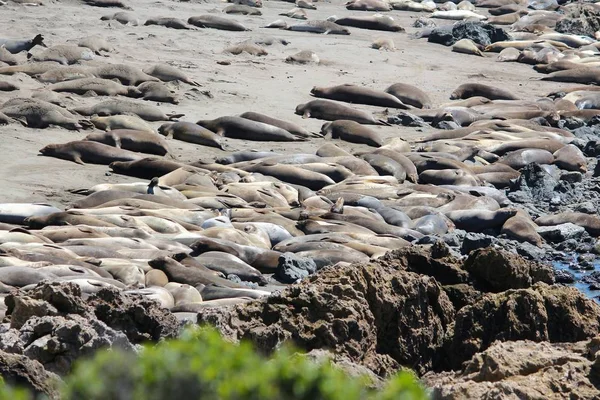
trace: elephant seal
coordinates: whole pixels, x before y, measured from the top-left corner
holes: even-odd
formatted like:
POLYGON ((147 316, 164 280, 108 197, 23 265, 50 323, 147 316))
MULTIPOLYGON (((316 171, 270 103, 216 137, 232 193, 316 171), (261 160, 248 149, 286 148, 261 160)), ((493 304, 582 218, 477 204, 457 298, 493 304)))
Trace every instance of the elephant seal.
POLYGON ((519 211, 515 216, 508 218, 501 228, 501 233, 506 235, 511 239, 521 242, 527 242, 539 247, 543 244, 543 240, 536 230, 537 226, 526 213, 519 211))
POLYGON ((235 55, 239 55, 243 53, 246 53, 250 55, 257 56, 264 56, 269 54, 263 47, 251 42, 245 41, 228 47, 224 49, 224 53, 229 53, 235 55))
POLYGON ((342 119, 355 121, 362 124, 381 125, 389 125, 388 123, 382 120, 377 120, 369 113, 349 107, 345 105, 331 101, 325 100, 314 100, 307 103, 298 105, 296 108, 295 113, 304 117, 302 118, 316 118, 331 121, 342 119))
POLYGON ((538 226, 552 226, 570 223, 583 227, 589 234, 596 237, 600 235, 600 216, 578 212, 564 212, 558 214, 543 216, 536 219, 535 222, 538 226))
POLYGON ((68 92, 82 95, 91 92, 101 96, 115 96, 120 95, 132 97, 141 97, 140 91, 134 87, 128 87, 114 81, 100 78, 81 78, 52 84, 47 87, 48 90, 59 92, 68 92))
POLYGON ((163 64, 157 64, 143 70, 143 72, 147 74, 164 82, 179 81, 186 83, 193 86, 200 86, 200 84, 187 76, 181 71, 176 68, 169 65, 163 64))
POLYGON ((237 289, 222 287, 215 285, 206 285, 200 292, 205 302, 209 302, 213 300, 228 299, 242 298, 246 298, 257 299, 265 296, 269 294, 268 292, 259 290, 245 289, 237 289))
POLYGON ((108 165, 115 161, 132 161, 140 159, 144 157, 136 153, 91 141, 75 141, 62 144, 51 144, 46 146, 40 150, 41 155, 59 158, 75 162, 80 164, 90 163, 108 165))
POLYGON ((146 287, 156 286, 160 287, 164 287, 169 282, 168 278, 164 272, 158 269, 152 269, 145 274, 145 283, 146 287))
POLYGON ((99 55, 103 52, 112 52, 114 49, 103 37, 95 35, 89 36, 83 38, 79 40, 77 44, 81 47, 85 47, 91 50, 95 53, 99 55))
POLYGON ((218 148, 224 151, 226 146, 221 139, 220 136, 209 130, 197 124, 188 122, 181 122, 163 124, 158 128, 158 133, 167 137, 173 137, 174 139, 196 144, 218 148))
POLYGON ((348 120, 335 120, 337 121, 325 123, 322 127, 320 132, 324 135, 330 134, 333 139, 339 139, 353 143, 360 143, 375 147, 379 147, 382 146, 382 139, 378 133, 354 121, 348 120))
POLYGON ((124 64, 109 64, 92 69, 93 74, 97 77, 105 79, 117 79, 126 85, 136 85, 148 81, 158 81, 158 79, 145 73, 141 70, 132 66, 124 64))
POLYGON ((40 54, 32 55, 29 52, 27 57, 34 61, 55 61, 65 65, 70 65, 82 61, 88 61, 93 60, 95 56, 94 52, 87 48, 73 45, 58 45, 47 49, 40 54))
POLYGON ((86 67, 76 65, 74 66, 64 66, 57 68, 56 67, 48 70, 43 73, 33 75, 37 80, 44 83, 59 83, 78 79, 89 78, 102 79, 95 76, 93 69, 86 67))
POLYGON ((0 268, 0 281, 5 285, 16 287, 23 287, 29 285, 36 284, 44 280, 56 280, 57 276, 51 273, 42 271, 24 266, 8 266, 0 268))
POLYGON ((505 90, 487 85, 474 83, 460 84, 460 86, 452 92, 449 98, 453 100, 460 99, 467 99, 467 98, 479 96, 487 98, 491 100, 519 100, 519 98, 505 90))
POLYGON ((262 272, 267 273, 273 273, 277 269, 279 257, 281 253, 273 250, 260 248, 254 246, 240 245, 232 241, 224 239, 218 239, 206 237, 201 237, 190 246, 194 252, 190 255, 197 256, 207 252, 216 251, 224 252, 235 256, 241 260, 262 272))
POLYGON ((30 217, 40 217, 59 212, 62 210, 47 204, 11 203, 0 203, 0 222, 2 223, 23 225, 26 219, 30 217))
POLYGON ((291 184, 300 185, 312 190, 319 190, 326 186, 331 185, 335 183, 332 179, 327 176, 320 173, 300 168, 292 165, 278 164, 274 162, 267 161, 263 161, 246 168, 246 171, 251 172, 255 172, 274 177, 279 180, 291 184))
POLYGON ((306 22, 285 27, 286 30, 301 32, 306 32, 322 34, 332 34, 349 35, 350 31, 346 28, 342 26, 330 21, 316 20, 306 22))
POLYGON ((351 103, 361 104, 402 109, 410 108, 393 95, 383 92, 364 87, 348 84, 331 87, 313 87, 310 94, 316 97, 323 98, 351 103))
POLYGON ((582 68, 565 70, 561 71, 553 72, 547 75, 539 80, 546 81, 569 82, 575 83, 590 84, 600 85, 600 68, 588 68, 584 67, 582 68))
POLYGON ((287 63, 310 64, 309 63, 319 64, 320 60, 319 56, 314 52, 309 50, 304 50, 287 57, 285 61, 287 63))
POLYGON ((195 26, 203 28, 210 28, 222 30, 233 31, 246 31, 250 30, 240 23, 236 21, 214 15, 206 14, 205 15, 195 16, 188 18, 188 23, 195 26))
POLYGON ((282 129, 296 136, 304 138, 314 137, 316 135, 311 133, 305 129, 293 123, 286 121, 281 120, 262 114, 254 112, 246 112, 239 115, 239 117, 251 120, 257 122, 263 123, 277 127, 282 129))
POLYGON ((376 38, 371 44, 371 48, 376 49, 382 51, 395 51, 396 49, 395 45, 392 39, 384 37, 379 37, 381 38, 376 38))
POLYGON ((401 83, 397 83, 390 86, 384 90, 384 92, 392 95, 399 99, 402 102, 417 108, 428 109, 432 107, 432 101, 426 93, 420 89, 412 85, 401 83))
POLYGON ((498 228, 502 227, 507 220, 517 214, 517 210, 507 209, 501 209, 494 211, 478 209, 474 209, 472 210, 459 210, 447 212, 446 216, 455 224, 458 229, 463 229, 469 232, 477 232, 489 229, 498 228))
POLYGON ((37 128, 42 129, 52 125, 60 126, 67 129, 74 130, 78 130, 90 127, 89 121, 76 119, 76 117, 68 111, 58 106, 41 100, 33 99, 13 98, 0 106, 0 112, 9 117, 16 119, 31 128, 37 128))
POLYGON ((454 43, 452 47, 452 51, 465 54, 476 55, 482 57, 486 57, 476 43, 469 39, 462 39, 454 43))
POLYGON ((174 299, 175 306, 186 304, 202 303, 203 299, 199 291, 195 287, 185 284, 171 282, 163 287, 170 292, 174 299))
POLYGON ((140 96, 144 100, 162 102, 174 104, 179 104, 179 100, 178 96, 175 91, 172 90, 162 83, 158 82, 145 82, 140 84, 136 89, 140 96))
POLYGON ((346 3, 346 9, 350 10, 365 11, 392 11, 392 6, 388 2, 381 0, 351 0, 346 3))
POLYGON ((531 163, 544 164, 552 164, 554 161, 554 157, 552 153, 546 150, 538 149, 526 148, 506 153, 503 157, 500 158, 499 162, 507 165, 517 170, 522 168, 531 163))
POLYGON ((261 16, 262 12, 255 7, 244 5, 239 4, 236 4, 225 7, 223 10, 224 13, 229 14, 254 15, 261 16))
POLYGON ((145 21, 144 26, 154 25, 163 26, 167 28, 178 29, 183 29, 187 30, 192 29, 190 26, 183 21, 177 18, 158 17, 160 18, 152 18, 145 21))
POLYGON ((14 66, 19 64, 19 60, 10 52, 3 46, 5 45, 0 45, 0 62, 7 64, 10 66, 14 66))
POLYGON ((44 38, 41 34, 37 34, 34 38, 29 40, 25 39, 0 39, 0 47, 4 47, 7 51, 13 54, 19 53, 23 51, 28 51, 37 45, 39 45, 43 47, 47 47, 44 42, 44 38))
POLYGON ((146 179, 151 179, 155 177, 164 175, 180 168, 185 167, 185 165, 177 162, 160 158, 142 158, 132 161, 116 161, 109 164, 109 167, 116 173, 146 179))
POLYGON ((244 281, 255 282, 264 285, 268 282, 263 275, 256 269, 246 263, 234 255, 222 252, 207 252, 195 257, 195 260, 201 264, 212 270, 220 272, 227 276, 232 274, 237 276, 244 281))
POLYGON ((336 18, 333 22, 342 26, 348 26, 363 29, 396 32, 403 32, 406 30, 400 25, 390 16, 376 15, 369 16, 352 16, 340 18, 336 18))
POLYGON ((175 113, 167 114, 163 113, 159 108, 145 103, 126 100, 116 99, 114 100, 107 100, 89 107, 78 107, 73 110, 79 114, 89 116, 95 115, 104 116, 131 114, 135 115, 147 121, 165 121, 174 120, 185 115, 175 113))
POLYGON ((296 0, 295 5, 300 8, 316 10, 318 8, 309 0, 296 0))
POLYGON ((399 182, 403 182, 406 177, 406 172, 400 163, 391 158, 384 155, 378 154, 369 153, 361 156, 361 158, 368 162, 381 176, 388 175, 395 177, 399 182))
POLYGON ((441 185, 471 186, 477 186, 481 183, 478 178, 472 174, 461 169, 442 169, 436 170, 432 169, 423 171, 419 175, 419 181, 426 184, 441 185))
POLYGON ((294 8, 286 12, 278 14, 281 16, 286 16, 293 19, 297 19, 306 20, 308 19, 306 11, 303 10, 305 9, 298 8, 294 8))
POLYGON ((243 139, 257 141, 302 141, 306 139, 299 138, 287 131, 275 126, 239 117, 231 116, 226 116, 211 120, 202 120, 195 122, 199 125, 214 132, 218 135, 230 138, 243 139))
POLYGON ((89 121, 98 129, 105 130, 107 131, 121 129, 137 130, 149 132, 154 132, 154 129, 145 121, 136 115, 116 115, 114 116, 109 116, 105 117, 93 116, 89 121))
POLYGON ((111 146, 140 153, 153 154, 163 156, 169 152, 168 145, 164 139, 157 134, 145 131, 133 130, 115 130, 104 132, 95 132, 86 136, 85 140, 97 142, 111 146))
POLYGON ((575 145, 569 144, 554 152, 554 164, 560 168, 564 170, 573 171, 577 171, 583 173, 587 173, 587 160, 585 156, 581 150, 577 147, 575 145))

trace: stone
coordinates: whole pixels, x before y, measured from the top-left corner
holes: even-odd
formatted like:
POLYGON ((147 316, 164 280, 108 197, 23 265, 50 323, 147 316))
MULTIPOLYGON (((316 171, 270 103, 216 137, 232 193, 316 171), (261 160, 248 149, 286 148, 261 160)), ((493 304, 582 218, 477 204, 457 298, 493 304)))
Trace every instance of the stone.
POLYGON ((535 283, 542 282, 549 284, 554 284, 554 274, 551 266, 525 260, 521 257, 503 250, 499 250, 491 248, 487 248, 473 251, 464 263, 464 267, 485 291, 501 292, 510 289, 528 288, 535 283))
POLYGON ((279 257, 277 268, 274 275, 283 283, 294 283, 309 276, 317 271, 317 266, 316 264, 311 258, 299 257, 292 253, 286 252, 279 257))
POLYGON ((429 35, 428 40, 430 42, 442 44, 446 46, 450 46, 462 39, 469 39, 479 45, 486 46, 499 41, 504 41, 511 40, 510 36, 502 29, 483 22, 473 21, 460 21, 453 25, 450 31, 442 28, 437 28, 429 35))
POLYGON ((560 269, 556 269, 554 275, 556 284, 557 283, 570 284, 575 282, 575 277, 571 272, 564 270, 560 269))
POLYGON ((478 249, 487 247, 491 246, 494 242, 494 238, 491 236, 482 233, 468 232, 464 238, 461 248, 461 252, 464 254, 468 254, 473 251, 478 249))
POLYGON ((573 239, 577 240, 583 236, 585 232, 585 228, 571 223, 562 224, 553 226, 541 226, 536 229, 537 233, 541 236, 546 240, 554 243, 558 243, 573 239))

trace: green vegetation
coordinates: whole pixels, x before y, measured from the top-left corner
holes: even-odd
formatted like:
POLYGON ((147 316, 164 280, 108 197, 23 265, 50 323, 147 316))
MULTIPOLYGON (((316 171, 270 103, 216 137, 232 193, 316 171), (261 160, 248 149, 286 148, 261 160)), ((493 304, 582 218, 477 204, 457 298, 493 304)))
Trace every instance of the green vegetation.
MULTIPOLYGON (((79 361, 62 386, 63 399, 76 400, 109 400, 216 399, 279 399, 333 399, 351 400, 368 399, 380 400, 395 399, 426 399, 426 393, 411 374, 404 372, 393 378, 379 391, 369 389, 369 378, 353 378, 328 363, 316 364, 303 357, 294 357, 290 348, 284 348, 268 359, 258 354, 248 342, 238 346, 224 341, 217 332, 211 329, 187 330, 182 338, 146 347, 138 355, 115 351, 98 352, 92 359, 79 361)), ((4 397, 6 388, 0 388, 0 398, 19 398, 14 396, 4 397)))

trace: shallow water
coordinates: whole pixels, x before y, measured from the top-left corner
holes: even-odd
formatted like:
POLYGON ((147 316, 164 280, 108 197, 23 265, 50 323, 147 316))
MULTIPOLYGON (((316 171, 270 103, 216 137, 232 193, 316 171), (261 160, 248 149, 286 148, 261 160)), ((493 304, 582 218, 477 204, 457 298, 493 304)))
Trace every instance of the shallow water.
POLYGON ((558 270, 565 270, 571 273, 575 276, 576 282, 569 285, 575 287, 585 294, 587 296, 593 299, 598 303, 600 303, 600 290, 590 290, 589 285, 581 281, 582 278, 590 274, 595 271, 600 269, 600 264, 594 264, 594 270, 584 271, 574 270, 569 268, 569 264, 560 262, 552 263, 553 267, 558 270))

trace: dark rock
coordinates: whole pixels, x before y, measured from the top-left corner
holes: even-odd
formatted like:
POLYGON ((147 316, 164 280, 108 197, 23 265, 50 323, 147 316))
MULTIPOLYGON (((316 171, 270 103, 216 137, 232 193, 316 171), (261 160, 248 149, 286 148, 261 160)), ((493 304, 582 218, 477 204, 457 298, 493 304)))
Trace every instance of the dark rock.
POLYGON ((465 306, 470 305, 476 302, 483 294, 483 293, 475 289, 472 285, 468 284, 458 284, 454 285, 447 285, 443 286, 443 288, 452 303, 453 303, 455 310, 459 310, 465 306))
MULTIPOLYGON (((595 271, 582 277, 581 281, 596 288, 600 288, 600 271, 595 271)), ((599 290, 597 289, 591 289, 594 290, 599 290)))
POLYGON ((352 362, 349 358, 342 355, 336 354, 324 349, 316 349, 304 354, 296 354, 295 357, 304 357, 318 364, 324 363, 328 363, 341 370, 346 374, 351 377, 359 379, 363 379, 368 378, 367 386, 376 389, 382 388, 385 383, 383 379, 375 374, 367 368, 359 364, 352 362))
POLYGON ((300 257, 288 252, 283 254, 279 257, 278 264, 275 275, 282 283, 294 283, 309 276, 317 271, 317 267, 316 263, 312 259, 300 257))
POLYGON ((451 31, 439 28, 435 29, 429 36, 428 41, 445 45, 450 46, 462 39, 469 39, 478 44, 484 46, 490 45, 495 42, 511 40, 511 37, 502 29, 486 23, 471 21, 460 21, 453 25, 451 31))
POLYGON ((593 140, 587 142, 583 150, 584 155, 587 157, 596 157, 600 155, 600 143, 597 142, 599 141, 593 140))
POLYGON ((564 270, 562 270, 558 269, 554 271, 555 282, 558 283, 566 284, 570 284, 575 282, 575 277, 571 272, 564 270))
POLYGON ((490 248, 486 248, 472 252, 465 262, 464 267, 477 281, 487 291, 492 291, 497 292, 512 289, 526 288, 538 282, 542 282, 550 284, 554 284, 554 273, 550 266, 533 262, 527 261, 517 255, 501 250, 490 248))
POLYGON ((583 236, 585 232, 585 228, 571 223, 562 224, 553 226, 541 226, 536 229, 537 233, 541 236, 546 240, 551 242, 558 243, 566 241, 572 239, 579 239, 583 236))
POLYGON ((25 356, 17 354, 11 354, 0 350, 0 375, 6 384, 21 387, 29 390, 36 395, 46 395, 52 399, 60 399, 58 387, 61 381, 59 377, 53 373, 46 371, 40 363, 25 356))
POLYGON ((464 254, 469 254, 471 251, 491 246, 494 242, 494 237, 490 236, 480 233, 468 232, 464 238, 461 248, 461 252, 464 254))
POLYGON ((400 125, 412 127, 419 127, 428 126, 422 118, 414 115, 408 112, 402 111, 396 113, 396 115, 388 117, 388 123, 396 125, 400 125))
POLYGON ((589 36, 594 39, 595 32, 600 31, 600 13, 591 8, 581 4, 579 7, 569 7, 565 17, 556 22, 555 30, 560 33, 589 36))
POLYGON ((397 370, 400 365, 409 365, 421 373, 431 368, 436 354, 442 345, 447 326, 453 318, 454 308, 445 293, 433 278, 401 270, 405 267, 394 263, 389 259, 385 263, 361 264, 339 267, 326 267, 303 281, 265 299, 226 309, 206 309, 199 313, 198 322, 215 325, 225 337, 234 340, 248 339, 263 351, 272 352, 284 341, 290 341, 303 350, 328 349, 337 355, 342 355, 351 361, 365 366, 381 377, 397 370))
POLYGON ((464 307, 457 312, 453 335, 449 336, 445 359, 451 368, 457 368, 476 353, 485 350, 496 340, 505 341, 524 340, 558 342, 575 342, 591 338, 598 334, 600 327, 600 306, 592 300, 587 298, 575 288, 554 286, 539 283, 530 288, 513 290, 494 294, 487 294, 474 304, 464 307))
POLYGON ((565 172, 561 174, 560 179, 561 181, 565 181, 571 183, 575 183, 580 182, 583 180, 583 176, 580 172, 574 171, 568 171, 570 172, 565 172))
POLYGON ((517 202, 525 201, 535 203, 542 203, 550 201, 555 195, 555 188, 558 184, 558 180, 552 177, 547 171, 537 164, 531 163, 520 170, 521 174, 511 185, 507 195, 510 200, 517 202), (522 193, 521 198, 515 198, 514 193, 522 193))
POLYGON ((160 307, 157 302, 141 297, 124 294, 113 288, 107 288, 99 291, 88 299, 88 304, 92 307, 97 318, 116 330, 124 332, 132 343, 141 343, 152 340, 156 341, 162 338, 169 338, 176 337, 179 332, 179 324, 174 315, 167 310, 160 307))

